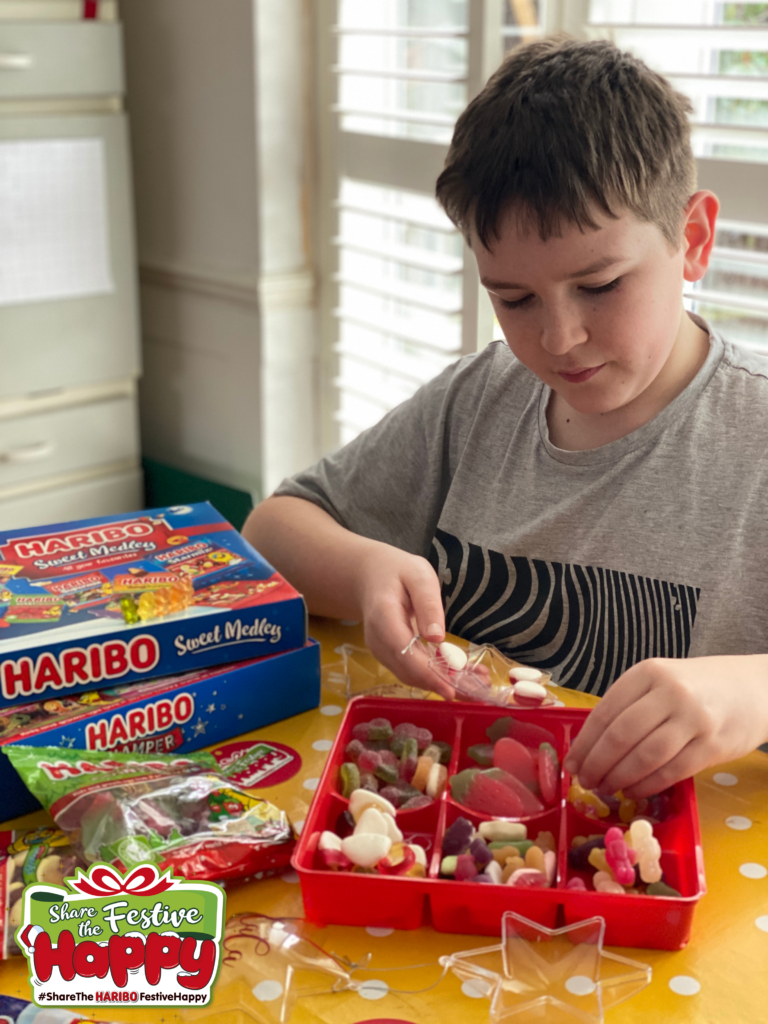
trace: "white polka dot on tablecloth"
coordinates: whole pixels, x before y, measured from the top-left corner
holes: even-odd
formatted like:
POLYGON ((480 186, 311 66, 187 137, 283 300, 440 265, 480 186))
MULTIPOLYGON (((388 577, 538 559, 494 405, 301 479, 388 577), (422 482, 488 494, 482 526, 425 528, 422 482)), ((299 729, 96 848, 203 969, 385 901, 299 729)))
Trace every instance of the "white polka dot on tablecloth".
POLYGON ((358 994, 363 998, 369 1000, 377 1000, 385 997, 389 991, 389 987, 386 982, 376 979, 364 981, 358 990, 358 994))
POLYGON ((298 821, 293 822, 293 828, 297 835, 300 835, 302 831, 306 821, 302 819, 298 821))
POLYGON ((686 996, 692 996, 698 994, 701 988, 700 983, 694 978, 684 975, 678 975, 671 978, 669 982, 669 987, 675 994, 686 996))
POLYGON ((314 792, 317 788, 320 780, 316 777, 312 777, 304 780, 302 784, 303 788, 314 792))
POLYGON ((367 926, 365 930, 371 936, 379 938, 386 937, 394 933, 394 928, 367 926))
POLYGON ((281 874, 280 877, 285 883, 290 884, 297 884, 299 881, 299 877, 296 871, 289 869, 281 874))
POLYGON ((283 992, 283 986, 278 980, 264 980, 256 985, 252 990, 252 992, 256 999, 261 1002, 270 1002, 280 997, 283 992))
POLYGON ((742 864, 739 868, 740 874, 746 878, 753 879, 764 879, 768 874, 768 868, 761 864, 749 862, 742 864))
POLYGON ((486 998, 490 994, 491 988, 490 984, 480 979, 472 979, 464 982, 461 986, 461 990, 464 995, 470 998, 477 999, 486 998))
POLYGON ((739 782, 738 777, 730 773, 724 772, 714 773, 713 780, 718 785, 727 787, 734 786, 739 782))
POLYGON ((746 830, 752 827, 752 821, 746 817, 738 815, 734 815, 725 819, 725 822, 728 827, 734 830, 746 830))
POLYGON ((755 921, 757 928, 764 932, 768 933, 768 915, 759 916, 755 921))
POLYGON ((576 975, 567 979, 565 983, 565 987, 570 994, 581 996, 592 994, 596 988, 595 982, 587 976, 580 975, 576 975))
POLYGON ((332 705, 324 705, 319 708, 320 713, 325 716, 332 717, 341 714, 343 710, 341 706, 330 704, 332 705))
POLYGON ((313 742, 312 744, 312 748, 317 751, 324 752, 330 750, 333 744, 331 740, 325 739, 321 739, 313 742))

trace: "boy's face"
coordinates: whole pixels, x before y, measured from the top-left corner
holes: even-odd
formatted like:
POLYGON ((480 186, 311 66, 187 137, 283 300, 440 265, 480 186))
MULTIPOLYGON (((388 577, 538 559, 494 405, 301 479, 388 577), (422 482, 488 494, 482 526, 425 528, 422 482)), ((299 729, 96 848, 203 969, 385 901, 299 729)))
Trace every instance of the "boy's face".
POLYGON ((658 227, 626 213, 616 220, 594 210, 592 215, 599 228, 582 233, 577 226, 563 223, 561 236, 542 241, 535 229, 524 231, 510 212, 501 222, 501 236, 488 251, 477 239, 472 243, 482 282, 486 287, 506 339, 514 355, 577 412, 587 416, 614 412, 641 396, 652 384, 674 387, 674 381, 665 381, 685 360, 670 358, 690 322, 683 314, 681 294, 685 268, 685 242, 673 254, 658 227))

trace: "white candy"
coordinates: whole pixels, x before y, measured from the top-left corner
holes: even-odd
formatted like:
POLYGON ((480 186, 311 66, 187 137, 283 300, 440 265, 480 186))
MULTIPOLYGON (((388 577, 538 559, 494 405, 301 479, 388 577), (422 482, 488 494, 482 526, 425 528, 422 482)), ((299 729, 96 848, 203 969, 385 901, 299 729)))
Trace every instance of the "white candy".
POLYGON ((390 815, 394 818, 396 815, 396 809, 389 801, 382 797, 377 793, 363 789, 359 789, 352 792, 349 799, 349 810, 356 822, 367 806, 372 806, 385 813, 390 815))
POLYGON ((342 839, 335 833, 327 830, 322 832, 318 842, 318 848, 320 851, 330 849, 341 851, 342 847, 342 839))
POLYGON ((493 884, 502 884, 502 874, 503 876, 502 868, 496 860, 492 860, 485 866, 484 873, 491 877, 493 884))
POLYGON ((461 648, 449 642, 445 641, 439 644, 438 648, 442 656, 450 669, 454 671, 460 671, 466 666, 468 658, 466 652, 461 648))
POLYGON ((547 692, 545 688, 538 683, 530 681, 521 681, 514 684, 513 689, 515 696, 523 698, 534 699, 539 699, 544 700, 547 696, 547 692))
POLYGON ((427 866, 427 862, 426 853, 423 847, 418 844, 406 844, 413 850, 417 863, 421 864, 425 869, 427 866))
POLYGON ((356 823, 354 830, 354 834, 371 834, 388 835, 389 831, 386 823, 386 819, 393 820, 389 815, 382 814, 377 808, 368 806, 362 813, 356 823))
POLYGON ((508 841, 513 844, 516 840, 525 840, 527 836, 527 829, 525 824, 502 820, 482 821, 479 826, 479 835, 488 842, 501 841, 508 841))
POLYGON ((392 841, 388 836, 369 834, 354 834, 342 840, 342 852, 352 863, 362 867, 372 867, 388 854, 392 845, 392 841))
POLYGON ((403 834, 396 824, 394 819, 389 814, 382 814, 387 830, 386 833, 393 843, 398 843, 403 841, 403 834))
POLYGON ((542 672, 535 668, 524 666, 515 666, 509 670, 509 678, 512 683, 524 681, 539 682, 543 676, 542 672))

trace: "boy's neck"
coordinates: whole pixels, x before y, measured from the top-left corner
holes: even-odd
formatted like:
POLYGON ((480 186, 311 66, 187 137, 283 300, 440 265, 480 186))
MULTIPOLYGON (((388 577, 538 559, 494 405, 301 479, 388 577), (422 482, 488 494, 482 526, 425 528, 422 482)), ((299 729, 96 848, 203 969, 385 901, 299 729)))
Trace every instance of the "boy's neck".
POLYGON ((583 414, 571 408, 559 394, 552 392, 546 412, 550 441, 555 447, 568 451, 581 451, 597 448, 623 438, 650 421, 672 402, 692 381, 707 358, 710 345, 708 335, 684 312, 675 345, 662 371, 646 390, 625 406, 607 413, 583 414))

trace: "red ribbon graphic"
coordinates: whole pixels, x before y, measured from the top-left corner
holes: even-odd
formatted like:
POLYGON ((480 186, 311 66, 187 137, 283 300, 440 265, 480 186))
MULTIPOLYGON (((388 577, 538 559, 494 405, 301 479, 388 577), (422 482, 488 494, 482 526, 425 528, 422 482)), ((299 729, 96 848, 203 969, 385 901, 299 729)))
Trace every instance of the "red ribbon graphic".
POLYGON ((154 896, 174 887, 168 871, 161 877, 154 865, 143 865, 137 867, 124 877, 108 866, 97 866, 91 869, 89 877, 80 872, 76 880, 68 880, 71 887, 87 895, 99 897, 124 893, 130 895, 154 896))

